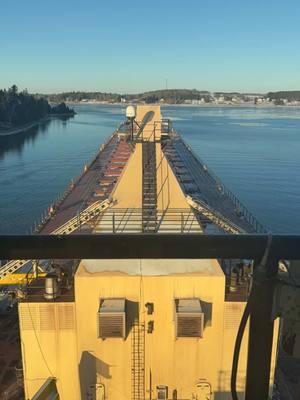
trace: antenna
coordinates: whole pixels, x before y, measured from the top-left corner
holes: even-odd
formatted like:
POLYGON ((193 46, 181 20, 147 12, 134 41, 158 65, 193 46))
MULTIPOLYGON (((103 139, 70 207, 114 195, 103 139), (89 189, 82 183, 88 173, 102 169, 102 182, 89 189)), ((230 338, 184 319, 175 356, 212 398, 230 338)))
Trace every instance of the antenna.
POLYGON ((168 88, 168 79, 167 78, 165 79, 166 85, 166 91, 168 88))

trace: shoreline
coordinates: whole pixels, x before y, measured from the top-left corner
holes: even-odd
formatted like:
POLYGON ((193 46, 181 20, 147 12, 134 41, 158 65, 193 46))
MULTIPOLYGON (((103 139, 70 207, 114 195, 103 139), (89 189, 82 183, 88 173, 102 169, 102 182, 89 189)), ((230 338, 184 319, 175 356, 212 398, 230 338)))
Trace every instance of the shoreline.
MULTIPOLYGON (((250 104, 216 104, 212 103, 202 104, 184 104, 160 103, 161 106, 172 107, 172 106, 188 108, 242 108, 265 109, 275 108, 282 109, 288 109, 292 108, 296 109, 300 109, 300 105, 285 105, 263 104, 258 105, 250 104)), ((26 132, 30 129, 49 120, 59 117, 71 117, 76 115, 76 111, 74 114, 50 114, 38 120, 28 123, 24 125, 8 129, 9 130, 0 130, 0 138, 26 132)), ((129 103, 110 103, 91 101, 89 102, 67 102, 66 104, 81 106, 82 105, 95 105, 118 106, 123 106, 125 107, 129 105, 129 103)))
MULTIPOLYGON (((195 104, 187 104, 181 103, 177 104, 173 103, 165 103, 154 103, 163 106, 172 106, 200 108, 216 107, 221 108, 243 108, 241 107, 250 108, 300 108, 300 104, 298 105, 284 105, 264 104, 260 104, 256 105, 252 103, 250 104, 245 103, 243 104, 217 104, 213 103, 195 104)), ((122 106, 126 107, 132 103, 129 102, 125 103, 117 102, 113 103, 97 101, 91 101, 81 102, 69 101, 65 104, 78 106, 85 105, 93 105, 116 106, 122 106)), ((136 103, 139 104, 141 103, 136 103)))
POLYGON ((56 118, 62 116, 62 117, 67 116, 73 116, 76 114, 50 114, 38 120, 17 127, 11 128, 5 131, 2 131, 0 127, 0 138, 2 137, 14 135, 21 133, 23 133, 34 127, 43 123, 51 119, 56 118))

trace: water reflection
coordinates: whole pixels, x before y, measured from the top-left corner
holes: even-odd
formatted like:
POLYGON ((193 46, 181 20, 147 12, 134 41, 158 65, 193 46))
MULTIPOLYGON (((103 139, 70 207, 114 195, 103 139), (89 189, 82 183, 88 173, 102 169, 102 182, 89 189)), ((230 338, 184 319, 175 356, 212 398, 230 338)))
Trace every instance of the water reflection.
POLYGON ((63 127, 66 127, 66 122, 70 119, 75 117, 71 115, 69 116, 63 115, 65 116, 56 116, 55 119, 50 118, 27 130, 19 133, 6 136, 0 136, 0 160, 4 159, 4 156, 9 153, 21 155, 24 149, 24 146, 28 143, 34 143, 39 135, 44 135, 48 132, 49 126, 52 122, 56 120, 61 121, 63 127))

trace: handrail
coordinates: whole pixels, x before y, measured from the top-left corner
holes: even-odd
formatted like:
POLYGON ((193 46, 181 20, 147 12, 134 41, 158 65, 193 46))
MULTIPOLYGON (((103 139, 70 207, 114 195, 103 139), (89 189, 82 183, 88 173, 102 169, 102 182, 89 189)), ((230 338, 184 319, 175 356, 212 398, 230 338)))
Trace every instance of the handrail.
MULTIPOLYGON (((94 224, 92 228, 95 233, 107 233, 122 234, 143 232, 142 231, 143 209, 129 208, 112 208, 107 210, 101 219, 94 224)), ((160 233, 171 233, 169 234, 184 233, 189 234, 202 232, 202 226, 199 222, 195 214, 191 208, 174 208, 160 209, 160 208, 156 210, 157 222, 157 232, 160 233)), ((207 218, 207 222, 211 222, 211 220, 207 218)), ((206 222, 204 219, 200 222, 206 222)))
POLYGON ((200 200, 189 196, 186 197, 188 203, 195 209, 200 212, 206 217, 218 226, 222 228, 224 230, 229 233, 237 234, 241 233, 245 233, 245 231, 227 218, 210 207, 200 200))
MULTIPOLYGON (((64 224, 59 227, 50 233, 52 235, 66 235, 70 234, 80 228, 82 224, 86 223, 97 216, 102 212, 112 205, 112 200, 107 199, 102 202, 98 201, 89 206, 78 214, 78 215, 72 218, 64 224)), ((16 272, 22 268, 28 263, 32 261, 32 259, 15 259, 7 263, 0 267, 0 285, 2 279, 7 277, 7 276, 16 272)))
MULTIPOLYGON (((162 121, 155 121, 151 123, 151 128, 153 124, 153 127, 151 133, 149 137, 145 137, 144 133, 144 129, 146 126, 146 125, 143 127, 139 129, 139 131, 135 137, 135 141, 138 142, 153 141, 150 139, 154 138, 153 142, 154 141, 155 143, 157 141, 155 136, 156 134, 156 129, 157 125, 162 125, 162 121)), ((150 128, 146 131, 149 132, 150 128)))

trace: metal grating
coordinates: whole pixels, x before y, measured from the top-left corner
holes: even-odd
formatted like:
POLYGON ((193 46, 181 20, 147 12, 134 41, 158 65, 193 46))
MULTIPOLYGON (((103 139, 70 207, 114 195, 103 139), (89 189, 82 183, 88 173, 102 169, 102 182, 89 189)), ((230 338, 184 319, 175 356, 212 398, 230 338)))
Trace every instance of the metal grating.
POLYGON ((146 141, 142 143, 142 155, 143 171, 142 190, 143 194, 142 201, 142 222, 143 232, 156 232, 157 228, 157 190, 156 167, 156 146, 155 142, 146 141))
POLYGON ((73 304, 44 304, 36 305, 25 303, 19 309, 20 323, 22 330, 40 330, 38 331, 54 330, 58 329, 62 330, 75 329, 75 312, 73 304))
POLYGON ((70 305, 58 305, 58 325, 59 329, 66 330, 74 329, 75 327, 75 322, 74 305, 72 304, 70 305))
POLYGON ((38 327, 38 312, 39 310, 37 305, 32 305, 27 303, 25 306, 25 304, 20 307, 19 308, 19 312, 20 324, 22 328, 22 330, 36 330, 38 327))
POLYGON ((177 313, 176 318, 176 336, 179 337, 195 337, 202 338, 203 336, 203 323, 204 317, 203 313, 197 313, 193 314, 189 313, 177 313))
POLYGON ((200 299, 196 298, 183 298, 181 299, 175 299, 176 319, 176 337, 196 337, 201 338, 203 337, 204 315, 201 306, 200 299))
POLYGON ((40 330, 54 330, 56 329, 55 316, 55 304, 44 304, 39 306, 40 327, 40 330))
POLYGON ((124 338, 125 336, 125 313, 110 313, 112 314, 106 313, 104 314, 100 312, 98 317, 99 325, 99 337, 104 339, 105 338, 124 338))

